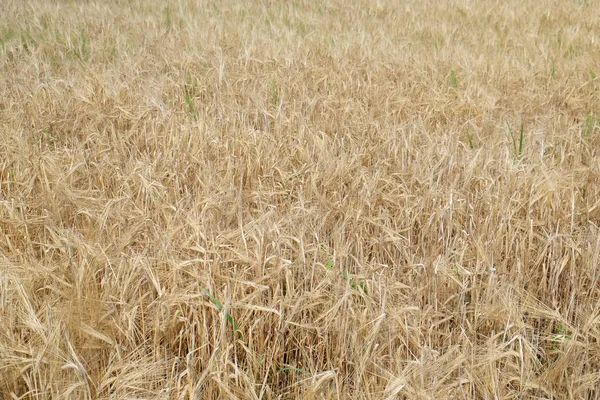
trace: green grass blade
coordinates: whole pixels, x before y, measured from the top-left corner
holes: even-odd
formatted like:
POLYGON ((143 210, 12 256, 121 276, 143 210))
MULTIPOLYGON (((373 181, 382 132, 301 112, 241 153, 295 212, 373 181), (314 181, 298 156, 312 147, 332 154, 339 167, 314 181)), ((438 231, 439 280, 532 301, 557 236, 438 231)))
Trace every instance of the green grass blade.
POLYGON ((223 312, 227 320, 233 327, 235 331, 242 340, 243 338, 243 334, 240 328, 235 321, 231 315, 230 313, 224 312, 224 308, 223 304, 213 295, 206 289, 202 287, 201 288, 202 292, 208 296, 218 309, 219 311, 223 312))
POLYGON ((521 123, 520 131, 519 144, 519 149, 518 153, 519 157, 523 154, 522 153, 524 145, 524 125, 525 124, 521 123))

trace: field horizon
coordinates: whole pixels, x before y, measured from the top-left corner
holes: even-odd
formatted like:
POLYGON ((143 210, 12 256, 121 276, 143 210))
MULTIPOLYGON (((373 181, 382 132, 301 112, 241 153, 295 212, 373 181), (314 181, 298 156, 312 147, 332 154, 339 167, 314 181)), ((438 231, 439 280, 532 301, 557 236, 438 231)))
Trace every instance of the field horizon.
POLYGON ((594 1, 340 1, 104 1, 5 1, 0 27, 0 399, 600 399, 600 13, 594 1))

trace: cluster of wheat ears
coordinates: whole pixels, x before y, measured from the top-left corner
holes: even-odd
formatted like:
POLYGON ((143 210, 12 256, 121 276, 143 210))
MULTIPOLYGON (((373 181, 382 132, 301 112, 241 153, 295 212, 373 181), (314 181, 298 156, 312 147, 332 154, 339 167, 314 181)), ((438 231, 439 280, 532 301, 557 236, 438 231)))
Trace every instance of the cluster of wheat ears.
POLYGON ((8 0, 0 13, 0 399, 600 399, 600 7, 592 0, 491 1, 299 0, 292 1, 8 0))

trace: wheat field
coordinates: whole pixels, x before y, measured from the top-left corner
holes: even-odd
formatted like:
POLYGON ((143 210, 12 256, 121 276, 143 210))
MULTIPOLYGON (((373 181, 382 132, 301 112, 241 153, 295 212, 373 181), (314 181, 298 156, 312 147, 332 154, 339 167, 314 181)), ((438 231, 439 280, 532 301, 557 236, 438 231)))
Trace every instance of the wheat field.
POLYGON ((0 399, 600 399, 600 46, 600 8, 594 0, 486 1, 298 0, 292 1, 8 0, 0 14, 0 399))

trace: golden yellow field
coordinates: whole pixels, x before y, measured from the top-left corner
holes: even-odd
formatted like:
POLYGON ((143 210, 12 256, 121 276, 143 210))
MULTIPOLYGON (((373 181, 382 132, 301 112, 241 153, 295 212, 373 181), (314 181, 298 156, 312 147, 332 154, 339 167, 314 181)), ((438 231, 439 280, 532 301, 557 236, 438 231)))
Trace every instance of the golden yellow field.
POLYGON ((7 0, 0 11, 0 399, 600 399, 600 8, 595 0, 418 1, 370 0, 281 1, 7 0))

